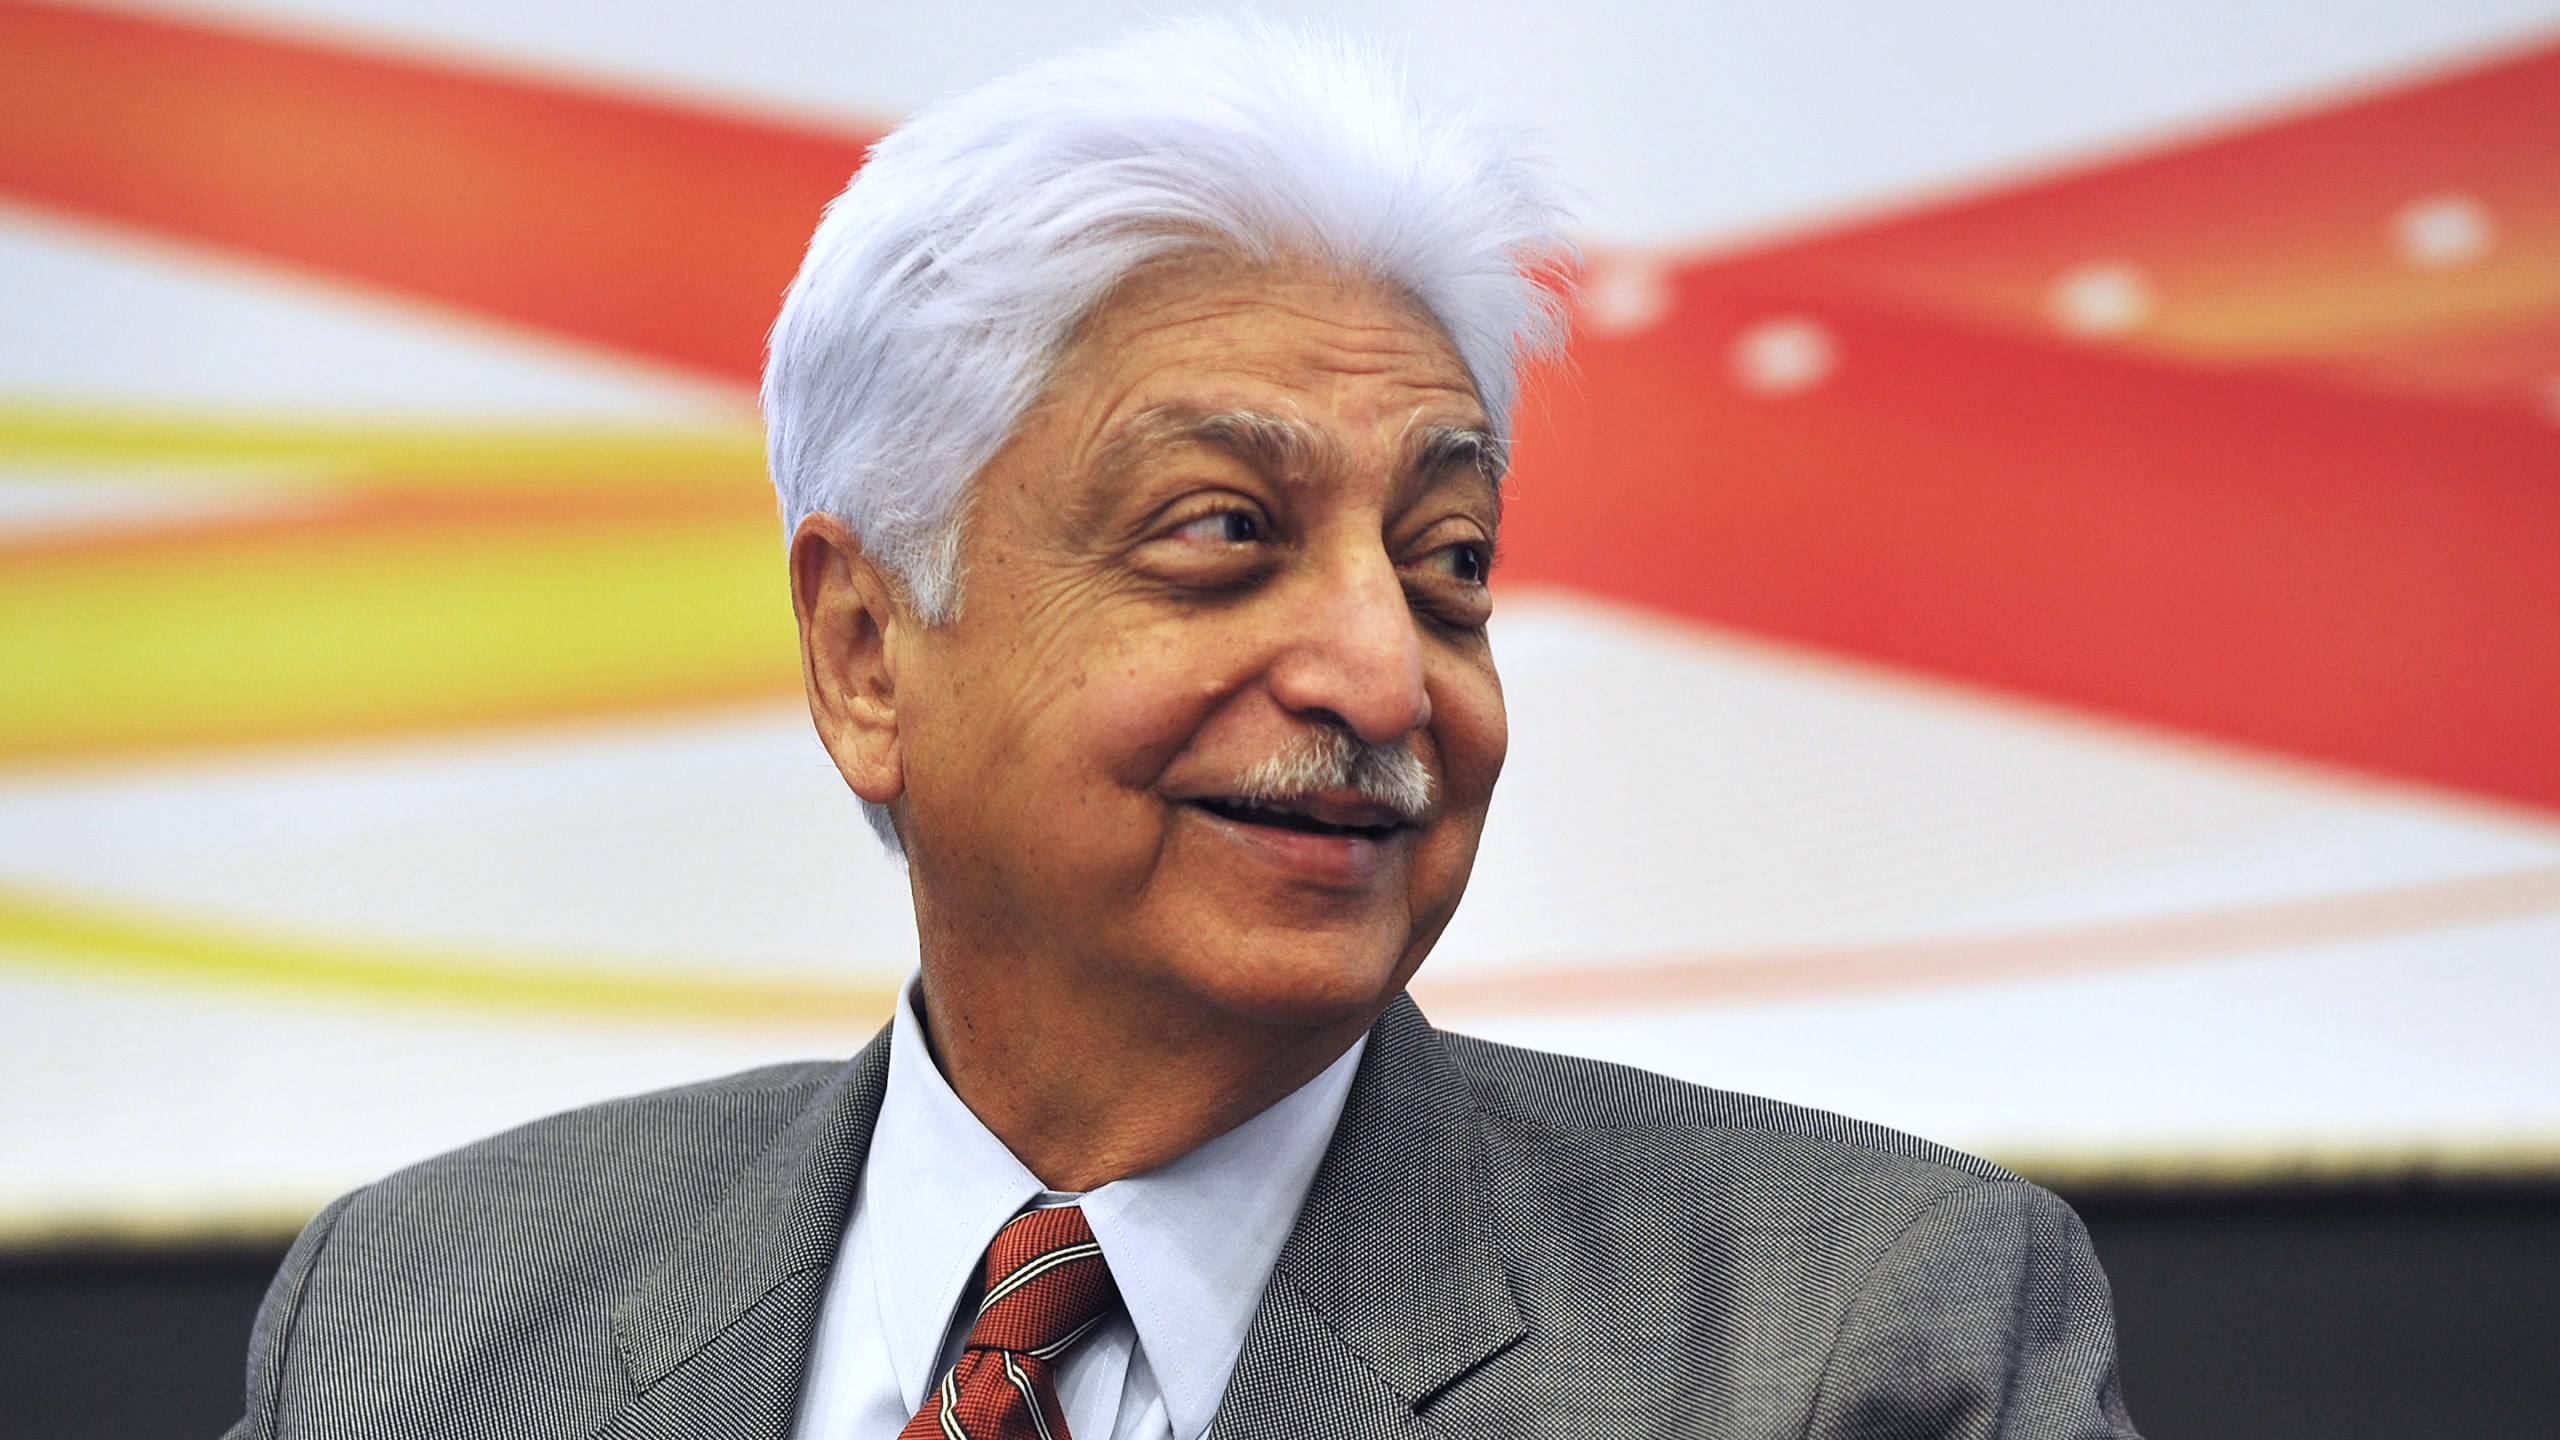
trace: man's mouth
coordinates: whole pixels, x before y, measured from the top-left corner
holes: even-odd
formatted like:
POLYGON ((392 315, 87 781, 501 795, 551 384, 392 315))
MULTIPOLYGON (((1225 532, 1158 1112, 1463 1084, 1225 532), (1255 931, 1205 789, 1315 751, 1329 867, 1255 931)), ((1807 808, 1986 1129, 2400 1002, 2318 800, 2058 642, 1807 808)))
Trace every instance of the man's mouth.
POLYGON ((1235 823, 1262 826, 1318 835, 1382 840, 1403 827, 1400 822, 1384 818, 1343 821, 1330 820, 1294 807, 1290 801, 1215 797, 1190 802, 1212 814, 1235 823))

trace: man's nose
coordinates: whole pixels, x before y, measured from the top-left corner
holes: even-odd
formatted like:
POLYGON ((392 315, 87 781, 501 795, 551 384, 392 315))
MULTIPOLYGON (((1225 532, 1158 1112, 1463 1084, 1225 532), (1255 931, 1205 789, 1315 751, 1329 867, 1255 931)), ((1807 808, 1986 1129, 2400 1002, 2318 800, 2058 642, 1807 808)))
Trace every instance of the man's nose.
POLYGON ((1383 551, 1341 558, 1318 573, 1292 606, 1288 648, 1269 672, 1275 699, 1294 715, 1343 726, 1369 744, 1393 744, 1425 726, 1431 717, 1421 636, 1397 573, 1383 551))

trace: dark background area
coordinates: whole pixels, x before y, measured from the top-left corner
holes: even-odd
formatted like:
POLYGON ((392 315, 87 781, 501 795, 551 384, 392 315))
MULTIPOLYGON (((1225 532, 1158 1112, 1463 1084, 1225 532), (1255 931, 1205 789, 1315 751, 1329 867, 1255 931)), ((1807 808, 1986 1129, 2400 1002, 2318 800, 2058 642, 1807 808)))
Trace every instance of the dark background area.
MULTIPOLYGON (((2560 1372, 2560 1179, 2525 1182, 2437 1182, 2183 1190, 2084 1190, 2073 1193, 2115 1287, 2128 1401, 2148 1440, 2387 1440, 2554 1434, 2550 1391, 2560 1372)), ((254 1311, 283 1247, 279 1244, 0 1253, 0 1433, 16 1440, 144 1440, 217 1436, 239 1413, 242 1362, 254 1311)))

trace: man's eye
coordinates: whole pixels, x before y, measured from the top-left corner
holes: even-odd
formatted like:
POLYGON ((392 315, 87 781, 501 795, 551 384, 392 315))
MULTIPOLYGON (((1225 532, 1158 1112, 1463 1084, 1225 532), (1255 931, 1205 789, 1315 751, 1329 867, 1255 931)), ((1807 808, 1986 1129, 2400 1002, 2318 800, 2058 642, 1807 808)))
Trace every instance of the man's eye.
POLYGON ((1489 571, 1489 555, 1481 544, 1463 543, 1442 547, 1433 557, 1436 566, 1452 578, 1469 585, 1480 585, 1486 582, 1489 571))
POLYGON ((1229 510, 1201 517, 1177 527, 1171 534, 1174 538, 1202 543, 1239 545, 1257 542, 1262 538, 1262 528, 1256 516, 1241 510, 1229 510))

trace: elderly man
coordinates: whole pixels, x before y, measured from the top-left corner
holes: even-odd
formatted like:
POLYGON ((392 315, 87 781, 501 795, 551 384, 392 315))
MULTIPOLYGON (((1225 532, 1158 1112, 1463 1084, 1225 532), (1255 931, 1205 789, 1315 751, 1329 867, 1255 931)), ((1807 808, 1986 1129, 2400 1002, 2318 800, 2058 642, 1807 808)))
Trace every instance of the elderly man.
POLYGON ((1507 425, 1521 360, 1557 338, 1544 266, 1565 246, 1547 188, 1497 130, 1415 101, 1374 61, 1278 32, 1188 25, 1029 69, 924 112, 884 143, 820 228, 775 332, 766 396, 810 706, 830 755, 912 877, 922 965, 888 1029, 849 1064, 782 1067, 558 1117, 423 1165, 332 1205, 296 1244, 261 1316, 243 1436, 1166 1438, 1347 1435, 2124 1436, 2104 1281, 2069 1210, 1990 1164, 1841 1118, 1436 1032, 1401 994, 1459 903, 1505 750, 1504 706, 1487 638, 1507 425))

